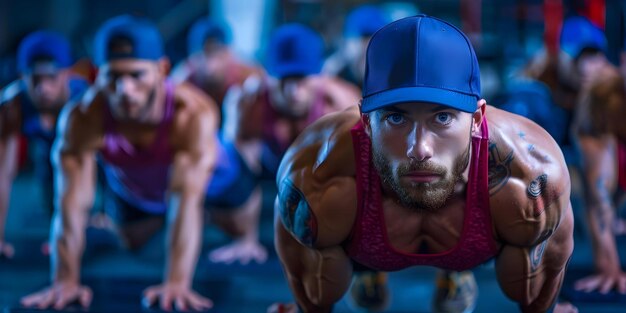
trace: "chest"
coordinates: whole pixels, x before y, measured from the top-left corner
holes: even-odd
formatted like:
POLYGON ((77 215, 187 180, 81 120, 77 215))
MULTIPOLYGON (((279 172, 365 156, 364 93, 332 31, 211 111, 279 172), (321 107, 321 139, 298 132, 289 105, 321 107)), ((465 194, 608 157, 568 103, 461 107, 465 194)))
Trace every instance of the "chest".
POLYGON ((396 250, 408 253, 433 254, 448 251, 456 246, 463 232, 465 201, 459 198, 453 200, 448 204, 434 212, 418 211, 407 210, 396 203, 392 200, 382 200, 384 225, 389 242, 396 250))

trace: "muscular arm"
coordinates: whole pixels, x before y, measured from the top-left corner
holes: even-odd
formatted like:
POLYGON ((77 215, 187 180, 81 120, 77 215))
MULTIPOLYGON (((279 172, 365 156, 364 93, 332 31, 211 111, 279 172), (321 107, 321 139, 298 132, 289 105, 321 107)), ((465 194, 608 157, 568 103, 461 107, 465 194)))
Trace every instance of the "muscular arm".
POLYGON ((489 172, 490 176, 491 210, 497 237, 503 246, 496 260, 496 275, 504 293, 519 304, 522 312, 546 312, 555 302, 562 283, 567 264, 573 250, 573 216, 570 201, 570 184, 568 171, 558 147, 543 130, 539 130, 534 124, 520 120, 521 128, 503 135, 496 132, 495 140, 490 145, 489 172))
POLYGON ((341 113, 335 117, 321 120, 300 136, 285 155, 277 176, 278 194, 276 203, 275 234, 275 245, 289 284, 299 306, 306 312, 330 312, 333 304, 341 298, 348 288, 351 280, 352 265, 341 245, 349 236, 356 213, 356 189, 350 160, 353 156, 349 127, 353 125, 354 121, 342 123, 348 126, 346 130, 337 132, 328 137, 320 135, 336 127, 335 122, 342 119, 341 114, 350 118, 358 114, 341 113))
POLYGON ((86 112, 87 108, 76 105, 72 105, 65 108, 59 119, 58 134, 52 150, 52 158, 54 170, 55 188, 55 212, 52 220, 50 242, 51 240, 51 254, 52 278, 54 282, 69 282, 78 285, 80 278, 80 264, 85 242, 85 230, 89 209, 93 205, 95 184, 95 160, 94 135, 99 124, 92 122, 86 112))
MULTIPOLYGON (((18 83, 13 83, 0 91, 0 244, 4 243, 4 234, 9 205, 12 183, 17 171, 18 166, 17 162, 20 126, 19 105, 16 94, 20 91, 18 83)), ((0 247, 0 255, 2 255, 2 247, 0 247)))
POLYGON ((584 161, 583 169, 584 175, 584 184, 586 192, 586 211, 592 243, 596 270, 603 272, 619 271, 620 261, 611 226, 614 219, 614 206, 611 197, 615 190, 617 178, 615 164, 615 146, 611 142, 610 136, 604 136, 599 138, 588 136, 581 136, 579 141, 584 161))
MULTIPOLYGON (((181 142, 177 147, 173 164, 168 197, 168 216, 167 220, 168 228, 167 247, 169 256, 165 270, 164 278, 167 283, 181 284, 186 287, 191 286, 202 239, 203 211, 202 202, 207 183, 215 161, 217 119, 215 110, 206 110, 198 112, 184 112, 177 115, 175 122, 175 132, 172 136, 181 142)), ((203 101, 209 101, 202 97, 203 101)))

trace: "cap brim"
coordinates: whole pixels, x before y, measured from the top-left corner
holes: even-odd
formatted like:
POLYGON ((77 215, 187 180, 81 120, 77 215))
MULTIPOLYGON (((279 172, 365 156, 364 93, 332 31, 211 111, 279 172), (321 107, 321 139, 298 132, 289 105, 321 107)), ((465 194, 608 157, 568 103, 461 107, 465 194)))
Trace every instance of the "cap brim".
POLYGON ((319 67, 312 66, 300 64, 291 63, 285 63, 275 67, 273 73, 278 77, 298 76, 299 75, 305 76, 317 74, 319 73, 319 67))
POLYGON ((409 87, 397 88, 380 92, 363 98, 361 106, 361 112, 366 113, 388 106, 402 103, 413 102, 425 102, 439 104, 453 108, 462 111, 471 113, 477 111, 477 100, 476 96, 450 90, 421 86, 419 87, 409 87))

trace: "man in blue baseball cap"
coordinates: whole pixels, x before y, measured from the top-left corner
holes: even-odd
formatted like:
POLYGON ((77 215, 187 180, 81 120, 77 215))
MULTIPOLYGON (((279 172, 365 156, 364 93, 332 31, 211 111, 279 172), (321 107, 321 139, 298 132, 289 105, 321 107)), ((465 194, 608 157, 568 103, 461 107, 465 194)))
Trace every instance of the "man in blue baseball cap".
POLYGON ((581 156, 579 162, 585 207, 586 220, 593 249, 593 273, 576 281, 573 289, 585 293, 585 299, 604 300, 611 291, 616 291, 621 294, 626 294, 626 272, 620 259, 615 236, 626 234, 626 221, 620 209, 623 205, 623 195, 626 190, 626 125, 623 120, 626 115, 626 85, 623 74, 599 52, 585 61, 585 65, 580 67, 583 80, 572 129, 577 148, 581 156))
POLYGON ((238 206, 231 206, 226 210, 212 210, 212 218, 224 227, 235 239, 234 243, 210 252, 210 259, 216 262, 227 262, 239 261, 246 263, 251 260, 265 262, 267 255, 265 249, 258 242, 258 226, 261 207, 260 179, 274 180, 279 162, 285 151, 302 130, 316 120, 329 113, 343 110, 358 103, 358 90, 355 86, 336 78, 319 75, 324 50, 322 38, 311 29, 301 24, 286 24, 275 30, 271 37, 266 56, 267 70, 271 76, 250 76, 242 86, 233 86, 225 98, 223 109, 225 118, 223 131, 225 146, 229 148, 232 162, 241 169, 238 183, 230 193, 239 195, 239 199, 245 202, 238 206))
POLYGON ((169 63, 163 51, 162 39, 156 26, 147 19, 124 15, 109 20, 101 26, 95 37, 94 60, 100 70, 96 82, 81 98, 64 108, 60 120, 52 157, 56 179, 61 185, 55 190, 57 199, 51 232, 52 286, 22 298, 22 304, 29 307, 61 309, 75 301, 86 307, 90 304, 92 297, 91 289, 80 284, 81 259, 85 244, 86 214, 93 203, 96 159, 101 161, 108 189, 104 196, 105 211, 113 218, 120 236, 129 249, 138 249, 160 229, 167 227, 167 258, 162 284, 145 289, 143 302, 147 305, 159 305, 161 309, 172 310, 172 303, 177 310, 203 310, 211 307, 213 302, 192 290, 193 277, 202 240, 203 202, 205 189, 216 162, 218 111, 212 100, 195 88, 185 84, 175 85, 166 79, 169 63))
MULTIPOLYGON (((350 287, 353 272, 360 270, 393 271, 420 265, 437 267, 448 271, 463 272, 495 258, 495 270, 503 293, 519 304, 521 312, 547 312, 554 308, 573 247, 573 218, 570 202, 570 183, 566 165, 558 146, 543 129, 526 119, 487 105, 480 95, 480 73, 476 55, 467 37, 453 25, 433 17, 418 15, 393 22, 374 34, 367 51, 365 79, 360 110, 355 108, 325 118, 307 128, 285 154, 278 171, 275 228, 276 247, 297 305, 273 305, 269 311, 295 312, 328 312, 350 287)), ((459 307, 452 302, 434 303, 434 312, 467 312, 473 309, 461 299, 459 307)), ((462 293, 467 286, 457 285, 446 296, 462 293)), ((555 311, 574 312, 575 308, 557 305, 555 311)), ((371 280, 372 292, 385 281, 371 280)))
POLYGON ((238 58, 228 45, 229 43, 226 27, 217 23, 210 18, 206 17, 198 20, 193 24, 188 34, 188 50, 189 56, 179 65, 175 67, 171 75, 173 81, 178 82, 186 81, 196 86, 213 98, 220 107, 228 89, 234 85, 241 85, 249 75, 263 75, 262 67, 247 63, 238 58))
POLYGON ((0 161, 0 194, 0 256, 12 257, 13 253, 13 246, 4 240, 4 231, 9 203, 9 198, 12 182, 17 171, 17 149, 20 136, 24 136, 28 142, 39 183, 41 184, 46 211, 51 215, 53 210, 53 186, 52 169, 49 156, 52 143, 55 137, 55 130, 58 114, 68 100, 81 94, 88 88, 87 82, 71 72, 72 58, 70 45, 61 34, 46 30, 40 30, 30 34, 21 41, 17 53, 18 67, 21 78, 0 90, 0 161))

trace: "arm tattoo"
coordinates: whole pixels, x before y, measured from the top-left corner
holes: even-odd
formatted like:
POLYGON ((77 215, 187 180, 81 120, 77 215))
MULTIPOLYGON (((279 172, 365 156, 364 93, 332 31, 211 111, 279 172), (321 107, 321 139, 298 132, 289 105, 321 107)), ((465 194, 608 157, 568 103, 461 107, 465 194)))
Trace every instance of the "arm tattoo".
POLYGON ((510 166, 511 162, 514 158, 513 155, 513 151, 510 152, 504 157, 501 156, 496 143, 491 141, 489 144, 488 175, 490 195, 493 195, 499 191, 508 181, 511 175, 511 170, 510 166))
POLYGON ((547 176, 546 174, 542 174, 530 182, 530 183, 527 189, 527 195, 531 198, 538 198, 544 191, 547 184, 547 176))
POLYGON ((529 186, 527 188, 527 195, 533 203, 533 213, 536 218, 545 211, 546 205, 549 205, 549 203, 545 203, 544 195, 547 184, 547 174, 542 174, 530 182, 529 186))
POLYGON ((280 209, 280 217, 285 227, 298 241, 307 246, 311 247, 315 244, 317 236, 317 223, 316 218, 304 195, 289 179, 285 179, 283 183, 283 190, 278 194, 280 209))
POLYGON ((544 239, 544 241, 537 245, 531 248, 529 256, 530 258, 531 269, 533 272, 536 271, 541 263, 548 241, 544 239))

